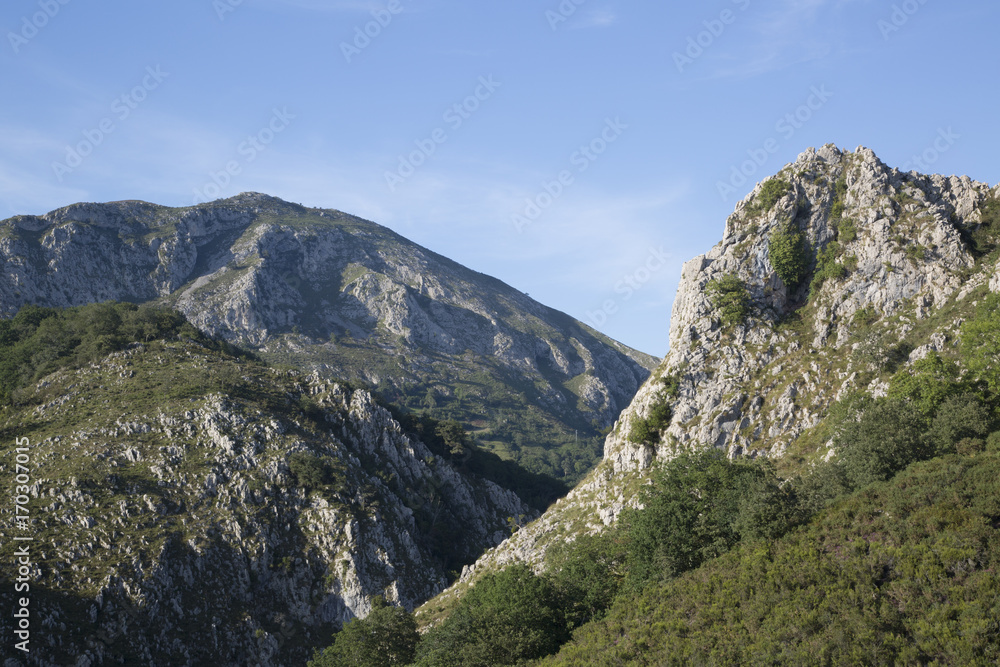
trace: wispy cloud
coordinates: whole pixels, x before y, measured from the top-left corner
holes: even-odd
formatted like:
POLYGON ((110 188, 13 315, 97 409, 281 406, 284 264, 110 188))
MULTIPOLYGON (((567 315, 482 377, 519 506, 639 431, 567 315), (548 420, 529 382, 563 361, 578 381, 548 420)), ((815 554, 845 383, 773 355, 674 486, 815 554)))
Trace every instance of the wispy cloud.
POLYGON ((617 14, 613 11, 609 9, 593 9, 583 13, 581 20, 572 25, 573 29, 595 28, 608 27, 617 22, 617 14))

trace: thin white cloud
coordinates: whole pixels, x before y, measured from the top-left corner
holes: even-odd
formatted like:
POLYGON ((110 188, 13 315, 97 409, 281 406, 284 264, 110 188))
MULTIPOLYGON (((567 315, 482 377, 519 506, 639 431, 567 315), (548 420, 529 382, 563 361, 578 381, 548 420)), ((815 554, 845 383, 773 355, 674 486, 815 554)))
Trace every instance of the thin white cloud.
POLYGON ((573 29, 597 28, 608 27, 617 22, 617 15, 614 11, 607 9, 593 9, 588 11, 584 12, 582 19, 572 25, 573 29))

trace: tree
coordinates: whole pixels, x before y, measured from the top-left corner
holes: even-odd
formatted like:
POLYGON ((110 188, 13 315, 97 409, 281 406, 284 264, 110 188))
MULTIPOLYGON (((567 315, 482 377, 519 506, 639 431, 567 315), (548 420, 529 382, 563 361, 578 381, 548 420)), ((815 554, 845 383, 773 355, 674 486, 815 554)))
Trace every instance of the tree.
POLYGON ((514 665, 554 653, 570 636, 561 596, 549 579, 535 575, 526 565, 518 564, 509 567, 499 573, 486 575, 468 592, 448 619, 425 635, 419 647, 417 665, 421 667, 485 667, 495 665, 514 665))
POLYGON ((768 257, 775 271, 787 288, 789 293, 794 292, 806 277, 808 270, 808 247, 804 233, 789 221, 778 226, 770 235, 768 257))
POLYGON ((836 448, 841 451, 846 475, 853 488, 859 488, 878 481, 885 481, 914 461, 929 458, 932 452, 921 436, 926 422, 903 401, 898 399, 881 399, 874 402, 853 421, 849 421, 835 439, 836 448))
POLYGON ((719 278, 710 280, 706 286, 706 293, 710 301, 717 312, 724 325, 730 326, 743 324, 746 320, 750 313, 751 307, 750 295, 744 282, 734 274, 726 274, 719 278))
POLYGON ((892 377, 888 393, 888 397, 905 400, 924 417, 931 418, 944 401, 962 390, 962 385, 958 382, 959 370, 956 364, 943 358, 938 353, 934 353, 913 363, 912 367, 902 370, 892 377))
POLYGON ((364 619, 351 619, 335 637, 334 644, 315 653, 312 660, 308 663, 309 667, 383 667, 389 665, 407 665, 413 661, 419 638, 414 617, 404 609, 389 605, 382 596, 373 599, 371 613, 364 619))
POLYGON ((929 445, 937 455, 955 451, 957 443, 964 439, 985 438, 990 432, 991 422, 990 413, 979 394, 968 393, 950 397, 942 403, 926 435, 929 445))
POLYGON ((598 535, 580 535, 573 542, 558 545, 551 551, 550 568, 548 572, 566 602, 568 619, 574 627, 601 617, 611 606, 616 597, 624 579, 627 550, 624 537, 618 530, 611 529, 598 535))
POLYGON ((992 293, 982 300, 977 308, 976 316, 962 326, 961 343, 961 353, 966 366, 976 377, 985 383, 994 394, 1000 394, 1000 294, 992 293))

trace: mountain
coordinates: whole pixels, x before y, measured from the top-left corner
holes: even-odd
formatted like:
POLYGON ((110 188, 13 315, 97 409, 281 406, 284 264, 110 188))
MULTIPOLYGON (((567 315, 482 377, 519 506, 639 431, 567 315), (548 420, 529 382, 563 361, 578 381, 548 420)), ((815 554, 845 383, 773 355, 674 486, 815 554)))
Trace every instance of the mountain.
POLYGON ((611 426, 658 360, 621 345, 560 312, 547 308, 507 285, 433 253, 376 224, 337 211, 308 208, 256 193, 245 193, 230 199, 187 208, 169 208, 137 201, 73 205, 42 216, 19 216, 0 223, 0 314, 10 316, 25 304, 64 307, 104 301, 153 302, 176 307, 204 332, 254 349, 268 360, 318 372, 330 379, 360 382, 394 404, 461 422, 485 447, 528 468, 573 483, 601 458, 601 430, 611 426))
POLYGON ((987 295, 1000 291, 1000 188, 963 177, 930 176, 890 168, 867 148, 848 152, 829 145, 806 151, 776 175, 758 185, 727 220, 722 240, 710 251, 685 263, 671 319, 669 353, 616 423, 605 443, 605 458, 570 494, 464 571, 460 582, 422 607, 418 616, 425 625, 438 623, 476 581, 513 563, 525 562, 541 573, 549 566, 551 549, 609 529, 627 507, 636 506, 656 462, 669 461, 684 450, 715 448, 732 457, 770 458, 784 477, 806 474, 818 463, 838 457, 830 414, 853 396, 885 397, 895 376, 897 385, 926 371, 920 360, 937 359, 963 377, 972 377, 967 361, 959 352, 962 327, 987 295))
MULTIPOLYGON (((30 653, 23 664, 300 665, 346 620, 367 615, 376 596, 410 609, 445 587, 459 568, 508 535, 513 521, 539 514, 514 493, 537 480, 491 454, 465 450, 469 444, 435 437, 433 421, 395 417, 367 391, 296 370, 280 369, 203 335, 172 310, 127 304, 100 304, 65 310, 25 307, 14 319, 0 321, 0 435, 3 449, 0 489, 20 511, 7 504, 0 530, 0 558, 9 566, 0 577, 0 604, 10 613, 21 595, 30 601, 30 653)), ((0 630, 10 640, 18 621, 5 612, 0 630)))

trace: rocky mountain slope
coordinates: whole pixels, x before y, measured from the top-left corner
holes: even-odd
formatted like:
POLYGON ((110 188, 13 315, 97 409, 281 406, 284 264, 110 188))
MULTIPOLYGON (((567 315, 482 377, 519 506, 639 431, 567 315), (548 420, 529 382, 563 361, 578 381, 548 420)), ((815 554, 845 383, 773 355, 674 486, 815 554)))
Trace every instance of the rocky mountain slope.
POLYGON ((623 414, 606 440, 604 461, 579 485, 541 517, 465 570, 460 583, 421 609, 424 623, 434 622, 479 575, 521 560, 543 570, 547 548, 612 524, 623 508, 632 503, 652 464, 683 448, 717 447, 733 455, 774 457, 787 475, 831 454, 832 443, 818 426, 833 403, 855 391, 884 395, 890 374, 933 352, 952 356, 960 325, 987 291, 1000 291, 997 244, 1000 238, 1000 188, 964 178, 903 173, 882 163, 870 149, 859 148, 851 154, 830 145, 809 150, 751 193, 727 220, 722 241, 705 254, 685 264, 672 316, 669 353, 623 414), (779 239, 796 241, 801 262, 798 284, 787 284, 774 267, 779 239), (734 285, 739 322, 727 322, 725 301, 713 296, 717 285, 734 285))
POLYGON ((63 307, 110 300, 165 303, 176 307, 203 331, 259 350, 266 358, 316 370, 327 378, 363 381, 395 404, 458 420, 476 432, 482 443, 534 470, 574 482, 600 459, 600 430, 611 425, 656 364, 656 359, 616 343, 568 316, 545 307, 499 281, 466 268, 410 242, 383 227, 337 211, 306 208, 260 194, 246 193, 227 200, 177 210, 137 201, 73 205, 39 217, 21 216, 0 222, 0 313, 9 316, 24 304, 63 307))
MULTIPOLYGON (((30 587, 31 649, 24 664, 265 665, 302 664, 347 619, 368 614, 374 595, 409 609, 446 587, 454 571, 509 534, 509 518, 538 516, 516 494, 468 470, 461 459, 417 439, 366 391, 233 355, 187 328, 152 340, 118 341, 124 349, 74 367, 72 353, 52 362, 47 342, 69 340, 69 348, 103 344, 117 333, 79 336, 75 322, 118 321, 106 307, 91 307, 72 322, 53 317, 40 323, 36 351, 22 366, 55 363, 62 368, 17 390, 0 410, 0 491, 6 499, 24 496, 27 514, 14 521, 11 503, 5 503, 0 530, 0 557, 9 567, 18 562, 15 549, 30 547, 23 579, 30 587), (14 437, 24 448, 24 465, 15 470, 14 437)), ((15 607, 14 570, 6 568, 0 582, 0 603, 8 612, 15 607)), ((10 644, 14 620, 9 612, 0 621, 0 631, 10 644)), ((28 326, 37 313, 15 319, 13 332, 28 326)), ((26 355, 21 348, 4 347, 4 354, 26 355)), ((3 329, 0 342, 6 345, 12 330, 3 329)))

